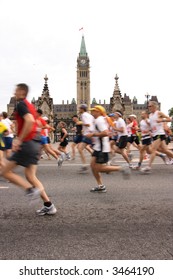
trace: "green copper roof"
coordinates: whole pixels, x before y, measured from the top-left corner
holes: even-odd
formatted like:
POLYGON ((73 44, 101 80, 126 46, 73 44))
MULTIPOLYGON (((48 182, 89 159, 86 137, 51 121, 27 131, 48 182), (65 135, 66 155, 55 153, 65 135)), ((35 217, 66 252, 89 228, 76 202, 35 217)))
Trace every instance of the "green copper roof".
POLYGON ((97 104, 97 102, 95 98, 93 98, 92 103, 93 104, 97 104))
POLYGON ((84 36, 82 36, 81 46, 80 51, 80 56, 87 56, 86 48, 85 43, 84 36))

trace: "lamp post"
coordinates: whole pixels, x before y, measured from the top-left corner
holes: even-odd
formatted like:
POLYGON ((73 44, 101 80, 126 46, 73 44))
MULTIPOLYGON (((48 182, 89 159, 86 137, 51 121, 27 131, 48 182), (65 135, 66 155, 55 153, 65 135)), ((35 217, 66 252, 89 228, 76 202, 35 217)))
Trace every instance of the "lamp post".
POLYGON ((148 108, 149 99, 150 95, 147 93, 146 95, 145 93, 145 96, 147 100, 146 105, 147 110, 148 108))
POLYGON ((54 124, 53 122, 55 130, 54 133, 54 143, 57 142, 57 131, 58 119, 56 114, 54 117, 54 124))

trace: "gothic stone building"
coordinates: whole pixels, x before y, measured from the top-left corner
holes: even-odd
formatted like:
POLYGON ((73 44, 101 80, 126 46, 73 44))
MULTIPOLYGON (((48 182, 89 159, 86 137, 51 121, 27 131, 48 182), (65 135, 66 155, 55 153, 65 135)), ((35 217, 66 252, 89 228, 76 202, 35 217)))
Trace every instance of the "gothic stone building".
MULTIPOLYGON (((105 108, 107 113, 114 112, 117 110, 121 110, 125 117, 133 113, 136 115, 139 120, 141 112, 147 108, 147 104, 149 100, 149 95, 145 96, 148 98, 143 104, 139 104, 135 96, 132 100, 126 93, 122 96, 119 86, 118 82, 119 78, 116 73, 115 80, 115 85, 112 96, 110 99, 110 103, 106 104, 105 99, 103 103, 101 100, 96 100, 96 98, 93 98, 91 103, 90 96, 90 62, 86 48, 84 36, 82 36, 80 51, 77 58, 77 76, 76 80, 77 88, 77 93, 76 100, 74 96, 71 98, 71 102, 67 101, 65 104, 64 99, 61 104, 54 104, 49 92, 48 83, 48 79, 47 74, 44 78, 45 82, 43 88, 41 96, 36 100, 33 97, 32 103, 38 108, 42 109, 43 115, 48 117, 50 121, 56 125, 61 119, 67 122, 68 126, 73 126, 71 119, 73 115, 79 112, 79 106, 84 103, 88 105, 88 107, 92 107, 97 104, 101 105, 105 108)), ((11 115, 14 109, 15 99, 12 97, 9 104, 7 106, 8 113, 11 115)), ((151 96, 150 100, 158 101, 156 96, 151 96)))

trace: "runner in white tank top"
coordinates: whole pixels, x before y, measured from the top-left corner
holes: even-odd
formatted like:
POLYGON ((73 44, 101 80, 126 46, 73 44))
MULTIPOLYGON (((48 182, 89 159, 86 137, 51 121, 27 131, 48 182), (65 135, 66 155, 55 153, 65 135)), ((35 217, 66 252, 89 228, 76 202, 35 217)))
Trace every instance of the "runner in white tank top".
MULTIPOLYGON (((117 141, 114 146, 114 152, 122 155, 123 157, 129 165, 131 167, 130 159, 128 157, 126 149, 127 143, 127 139, 128 137, 126 125, 125 121, 122 119, 122 115, 120 111, 116 110, 118 111, 114 112, 116 120, 116 124, 115 131, 117 131, 118 137, 117 141)), ((114 159, 113 160, 114 162, 114 159)), ((112 163, 113 165, 113 162, 112 163)))
POLYGON ((158 106, 157 102, 153 101, 149 101, 149 105, 148 106, 150 114, 150 118, 149 116, 150 121, 151 129, 153 137, 152 150, 149 162, 147 167, 141 169, 142 172, 146 173, 151 172, 151 165, 155 158, 157 150, 161 151, 162 152, 168 156, 172 158, 173 158, 173 154, 168 148, 165 141, 165 134, 163 126, 163 122, 170 122, 171 120, 171 118, 160 111, 158 111, 158 106))
MULTIPOLYGON (((147 111, 143 111, 141 114, 141 118, 142 120, 140 122, 140 126, 142 145, 141 147, 139 160, 138 165, 133 167, 132 169, 136 169, 137 170, 141 168, 141 165, 143 161, 144 157, 147 151, 147 154, 151 154, 152 152, 152 146, 151 127, 151 123, 148 117, 148 113, 147 111)), ((161 153, 156 151, 156 155, 161 157, 165 163, 165 160, 166 156, 161 153)))
POLYGON ((160 135, 165 135, 163 124, 163 122, 158 123, 158 119, 160 118, 160 113, 158 110, 153 113, 150 113, 150 117, 149 115, 150 124, 153 138, 154 137, 160 135))

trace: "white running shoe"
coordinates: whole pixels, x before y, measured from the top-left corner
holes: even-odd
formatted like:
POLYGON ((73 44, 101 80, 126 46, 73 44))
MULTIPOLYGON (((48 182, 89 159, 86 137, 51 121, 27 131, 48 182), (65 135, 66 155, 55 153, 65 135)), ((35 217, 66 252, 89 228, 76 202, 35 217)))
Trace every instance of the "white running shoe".
POLYGON ((36 211, 37 215, 41 216, 46 215, 52 215, 56 214, 57 210, 54 205, 53 203, 50 207, 44 206, 39 210, 36 211))
POLYGON ((63 162, 63 158, 60 156, 57 160, 58 167, 61 167, 63 162))
POLYGON ((141 167, 140 172, 143 174, 150 174, 151 172, 151 167, 147 166, 142 168, 141 167))
POLYGON ((141 166, 137 165, 134 165, 130 168, 133 170, 140 170, 141 166))
POLYGON ((35 200, 40 198, 40 192, 38 188, 33 187, 26 190, 26 197, 30 199, 31 200, 35 200))
POLYGON ((65 161, 66 159, 66 155, 63 151, 61 154, 62 159, 65 161))
POLYGON ((100 193, 105 193, 106 191, 106 187, 104 185, 102 186, 93 187, 90 191, 90 192, 94 192, 97 193, 95 192, 100 193))
POLYGON ((71 158, 70 153, 67 153, 66 156, 66 160, 71 160, 71 158))

